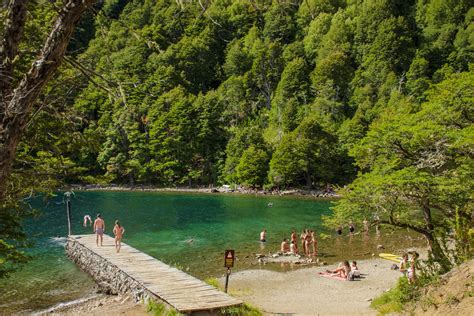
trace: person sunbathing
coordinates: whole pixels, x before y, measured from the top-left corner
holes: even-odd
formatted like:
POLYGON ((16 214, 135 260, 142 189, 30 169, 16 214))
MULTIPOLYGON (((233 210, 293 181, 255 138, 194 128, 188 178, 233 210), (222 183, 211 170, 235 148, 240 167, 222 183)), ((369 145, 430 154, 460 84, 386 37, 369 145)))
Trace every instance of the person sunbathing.
POLYGON ((351 268, 351 272, 353 276, 357 278, 360 277, 360 271, 357 266, 357 262, 356 261, 352 261, 351 268))
POLYGON ((351 270, 351 268, 348 261, 346 260, 339 264, 338 268, 334 270, 328 270, 326 271, 333 274, 333 276, 337 275, 343 278, 347 278, 351 270))

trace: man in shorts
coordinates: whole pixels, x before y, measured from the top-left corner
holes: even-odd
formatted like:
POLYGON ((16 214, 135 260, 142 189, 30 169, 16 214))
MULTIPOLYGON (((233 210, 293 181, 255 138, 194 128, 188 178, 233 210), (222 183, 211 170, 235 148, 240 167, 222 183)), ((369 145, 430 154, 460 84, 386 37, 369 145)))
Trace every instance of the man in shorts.
POLYGON ((105 230, 105 223, 100 214, 97 214, 97 217, 94 223, 93 229, 96 234, 96 243, 98 247, 99 245, 99 236, 100 238, 100 246, 102 246, 103 240, 103 234, 105 230))

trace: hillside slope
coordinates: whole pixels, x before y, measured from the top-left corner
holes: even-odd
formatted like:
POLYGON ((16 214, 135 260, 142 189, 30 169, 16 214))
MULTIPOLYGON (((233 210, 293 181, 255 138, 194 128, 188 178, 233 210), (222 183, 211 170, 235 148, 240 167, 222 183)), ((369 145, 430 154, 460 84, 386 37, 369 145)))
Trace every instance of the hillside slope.
POLYGON ((423 296, 414 307, 410 310, 409 314, 422 315, 470 315, 474 313, 474 260, 470 260, 449 272, 443 276, 438 284, 426 288, 423 296))

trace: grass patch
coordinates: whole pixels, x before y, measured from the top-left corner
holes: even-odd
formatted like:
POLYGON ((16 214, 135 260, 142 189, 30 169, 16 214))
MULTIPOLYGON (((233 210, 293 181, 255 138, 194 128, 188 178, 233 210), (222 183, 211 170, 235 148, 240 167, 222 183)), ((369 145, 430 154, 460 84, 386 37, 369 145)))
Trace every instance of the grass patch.
POLYGON ((373 300, 370 306, 382 314, 397 313, 403 310, 407 303, 417 301, 421 297, 421 293, 420 289, 430 284, 433 284, 439 281, 439 277, 435 275, 433 276, 421 276, 417 279, 416 284, 409 284, 407 277, 400 277, 396 286, 373 300))
POLYGON ((219 289, 219 280, 218 282, 217 278, 214 278, 210 277, 212 278, 208 278, 203 281, 210 285, 218 289, 219 289))
POLYGON ((245 303, 239 306, 234 306, 222 309, 220 312, 220 315, 231 316, 259 316, 263 315, 261 311, 257 308, 249 304, 245 303))
POLYGON ((158 303, 152 300, 149 300, 147 306, 147 312, 155 316, 174 316, 183 315, 173 308, 163 303, 158 303))

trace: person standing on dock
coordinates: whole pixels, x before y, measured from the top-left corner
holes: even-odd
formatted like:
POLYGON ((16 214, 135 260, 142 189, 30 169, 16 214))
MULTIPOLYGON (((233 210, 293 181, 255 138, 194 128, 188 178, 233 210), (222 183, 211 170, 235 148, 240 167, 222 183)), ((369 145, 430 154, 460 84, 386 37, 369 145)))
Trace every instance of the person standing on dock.
POLYGON ((115 223, 115 225, 113 229, 113 232, 115 236, 115 242, 116 252, 119 253, 120 251, 121 245, 121 241, 125 230, 120 224, 118 220, 116 220, 115 223))
POLYGON ((103 242, 103 234, 105 231, 105 223, 100 214, 100 212, 97 216, 96 220, 94 222, 94 228, 93 226, 94 231, 96 234, 96 243, 98 247, 99 245, 99 237, 100 239, 100 246, 102 246, 103 242))

